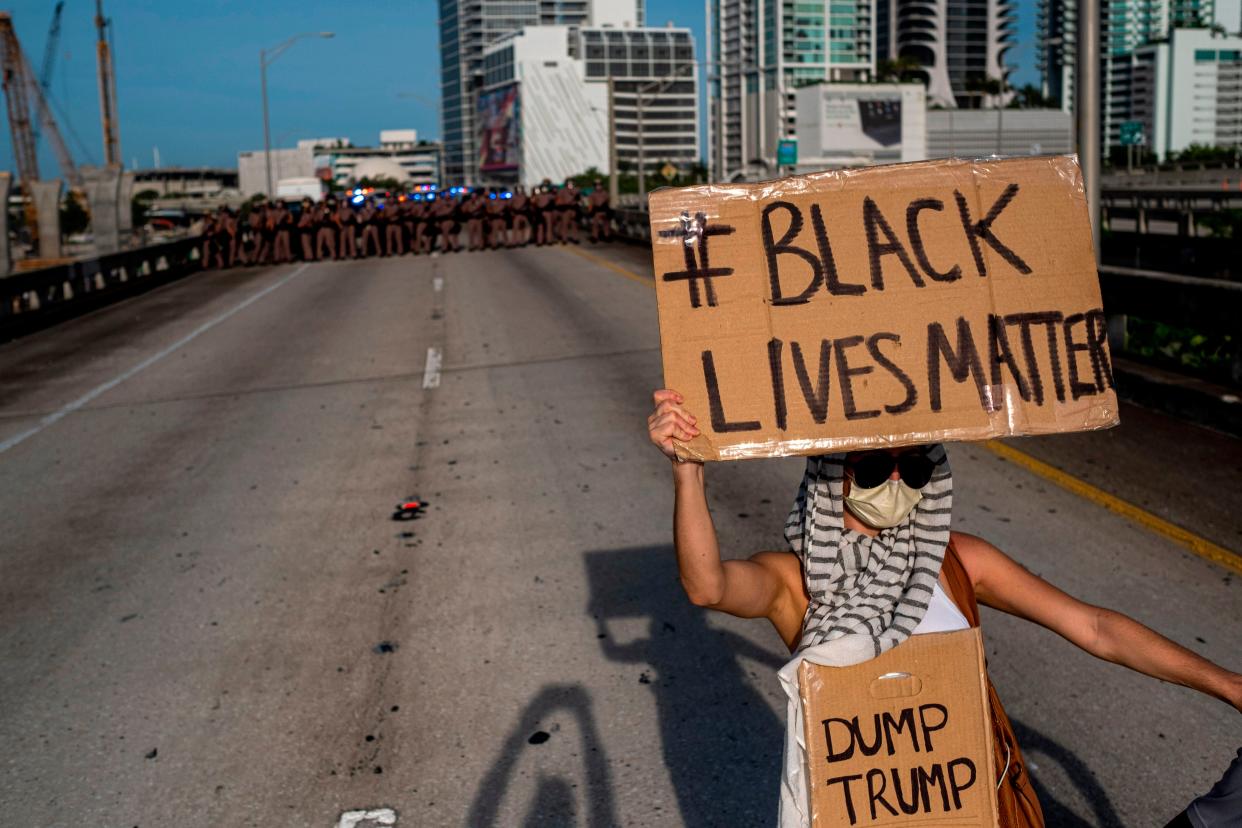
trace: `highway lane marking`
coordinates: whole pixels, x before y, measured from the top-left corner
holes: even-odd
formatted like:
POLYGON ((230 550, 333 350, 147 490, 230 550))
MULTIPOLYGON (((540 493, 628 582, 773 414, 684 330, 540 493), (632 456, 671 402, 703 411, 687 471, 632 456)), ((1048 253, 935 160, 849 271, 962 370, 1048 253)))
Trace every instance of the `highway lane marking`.
POLYGON ((442 357, 441 352, 438 348, 431 346, 427 350, 422 387, 426 389, 438 388, 440 386, 442 357))
MULTIPOLYGON (((1236 573, 1242 574, 1242 558, 1223 547, 1191 531, 1170 522, 1140 507, 1121 499, 1032 456, 997 440, 988 440, 983 446, 996 455, 1056 484, 1070 492, 1094 503, 1170 540, 1191 552, 1236 573)), ((570 247, 569 251, 625 277, 654 287, 654 280, 640 275, 585 251, 570 247)))
POLYGON ((1058 468, 997 440, 990 440, 984 443, 984 447, 998 456, 1106 509, 1124 517, 1202 557, 1236 573, 1242 574, 1242 558, 1224 547, 1082 480, 1058 468))
POLYGON ((438 276, 433 278, 433 289, 436 293, 442 291, 443 285, 443 278, 438 276))
POLYGON ((385 807, 380 808, 352 810, 342 813, 337 824, 336 828, 354 828, 364 821, 383 826, 393 826, 397 824, 397 815, 393 809, 385 807))
POLYGON ((617 274, 645 285, 654 289, 654 279, 640 275, 595 255, 575 247, 573 248, 562 248, 588 260, 617 274))
POLYGON ((44 430, 70 414, 171 354, 198 337, 284 285, 302 273, 309 264, 304 264, 273 284, 257 292, 230 309, 201 325, 190 333, 110 380, 96 387, 87 393, 44 417, 34 426, 7 439, 0 443, 0 455, 44 430))

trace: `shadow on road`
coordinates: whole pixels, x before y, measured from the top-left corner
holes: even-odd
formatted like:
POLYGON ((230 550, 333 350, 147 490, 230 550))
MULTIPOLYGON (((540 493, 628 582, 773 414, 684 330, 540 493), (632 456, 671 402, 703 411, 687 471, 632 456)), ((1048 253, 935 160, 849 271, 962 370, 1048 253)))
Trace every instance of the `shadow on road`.
POLYGON ((678 581, 674 549, 666 545, 590 552, 585 555, 590 597, 589 611, 597 622, 601 646, 608 659, 635 666, 630 680, 645 684, 654 696, 661 735, 663 757, 685 826, 768 825, 776 820, 784 724, 755 688, 757 683, 776 682, 774 673, 785 661, 783 654, 766 650, 737 635, 707 626, 706 612, 689 604, 678 581), (618 641, 614 635, 626 621, 640 623, 646 634, 630 641, 618 641), (757 663, 757 671, 749 671, 739 655, 757 663))
POLYGON ((1052 796, 1040 781, 1036 773, 1032 772, 1031 778, 1042 808, 1047 825, 1073 828, 1122 828, 1123 824, 1115 810, 1108 795, 1100 785, 1089 767, 1067 748, 1017 720, 1011 720, 1020 749, 1027 758, 1036 757, 1036 764, 1044 769, 1055 763, 1059 766, 1064 777, 1089 805, 1095 821, 1089 822, 1076 815, 1064 804, 1052 796))
POLYGON ((612 783, 607 760, 596 725, 589 694, 581 685, 549 685, 540 691, 527 706, 506 740, 497 758, 478 786, 466 824, 474 828, 497 826, 499 813, 504 797, 513 781, 514 771, 531 738, 554 713, 569 713, 576 723, 581 740, 581 752, 585 779, 574 775, 573 784, 567 779, 541 772, 530 808, 521 824, 525 828, 569 828, 578 824, 576 813, 580 795, 587 801, 585 828, 608 828, 620 824, 616 814, 612 783), (585 791, 576 792, 572 789, 580 781, 585 781, 585 791))

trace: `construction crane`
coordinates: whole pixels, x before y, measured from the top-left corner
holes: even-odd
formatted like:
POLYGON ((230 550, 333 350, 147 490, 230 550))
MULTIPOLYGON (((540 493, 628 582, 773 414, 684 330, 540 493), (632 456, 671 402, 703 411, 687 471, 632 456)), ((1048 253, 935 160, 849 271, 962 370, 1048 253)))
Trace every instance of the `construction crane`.
POLYGON ((65 145, 42 90, 19 43, 9 12, 0 12, 0 61, 14 156, 19 180, 26 198, 27 223, 33 240, 37 240, 37 217, 33 194, 32 183, 40 180, 39 167, 31 115, 31 106, 33 102, 35 116, 56 156, 63 176, 74 186, 82 186, 81 178, 65 145))
POLYGON ((95 24, 98 36, 97 49, 99 88, 105 164, 109 166, 122 164, 117 123, 115 77, 109 39, 111 21, 103 16, 102 0, 96 0, 96 9, 95 24))
MULTIPOLYGON (((55 5, 51 22, 48 32, 39 79, 40 87, 46 97, 51 97, 50 86, 52 72, 55 64, 55 57, 60 36, 61 20, 64 4, 63 0, 59 0, 55 5)), ((37 145, 39 137, 39 128, 37 122, 33 126, 34 139, 37 145)))

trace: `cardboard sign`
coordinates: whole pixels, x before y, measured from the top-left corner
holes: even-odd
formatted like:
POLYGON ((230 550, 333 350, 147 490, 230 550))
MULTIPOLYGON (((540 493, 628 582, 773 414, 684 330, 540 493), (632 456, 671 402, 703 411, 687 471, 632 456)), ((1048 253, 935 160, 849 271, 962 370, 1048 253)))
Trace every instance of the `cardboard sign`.
POLYGON ((866 448, 1106 428, 1118 423, 1118 411, 1081 172, 1074 157, 1055 156, 984 162, 946 160, 826 172, 757 184, 664 189, 649 196, 665 384, 686 396, 686 408, 698 418, 700 437, 677 446, 679 456, 705 460, 820 453, 866 448))
POLYGON ((996 772, 981 637, 978 627, 954 632, 917 635, 872 660, 845 669, 802 663, 798 671, 804 722, 812 828, 832 826, 899 826, 951 825, 957 828, 997 826, 996 772))

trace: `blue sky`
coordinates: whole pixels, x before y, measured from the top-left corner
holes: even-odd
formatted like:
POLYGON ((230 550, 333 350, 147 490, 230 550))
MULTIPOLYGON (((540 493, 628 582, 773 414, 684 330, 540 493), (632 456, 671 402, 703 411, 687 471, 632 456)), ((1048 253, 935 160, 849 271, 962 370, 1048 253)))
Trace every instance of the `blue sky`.
MULTIPOLYGON (((289 146, 299 137, 347 136, 360 145, 375 143, 381 128, 416 128, 423 137, 438 138, 438 4, 433 0, 205 0, 105 0, 105 13, 114 20, 121 148, 127 166, 152 167, 153 148, 158 146, 163 166, 235 166, 239 150, 262 148, 263 138, 258 53, 302 31, 334 31, 333 40, 307 39, 294 45, 270 68, 268 78, 273 146, 289 146)), ((63 134, 77 164, 102 161, 97 89, 93 0, 67 0, 51 88, 63 134)), ((36 73, 40 69, 54 0, 10 0, 4 5, 11 11, 20 40, 36 73)), ((700 52, 704 43, 704 5, 697 0, 648 0, 648 19, 653 26, 670 21, 694 29, 700 52)), ((1020 0, 1016 83, 1038 82, 1033 63, 1034 0, 1020 0)), ((0 168, 13 170, 8 124, 4 124, 0 168)), ((43 176, 57 175, 55 159, 47 146, 41 146, 40 160, 43 176)))

